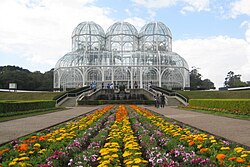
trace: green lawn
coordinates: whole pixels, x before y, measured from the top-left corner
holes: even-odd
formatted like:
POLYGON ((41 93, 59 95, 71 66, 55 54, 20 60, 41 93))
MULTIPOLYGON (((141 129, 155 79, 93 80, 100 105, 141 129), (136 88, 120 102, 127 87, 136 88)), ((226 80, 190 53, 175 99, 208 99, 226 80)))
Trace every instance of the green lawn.
POLYGON ((56 107, 58 108, 43 109, 35 110, 25 111, 15 112, 4 114, 0 114, 0 122, 2 122, 16 119, 28 117, 33 116, 45 114, 55 112, 61 111, 66 109, 63 107, 56 107))
POLYGON ((54 97, 60 94, 62 94, 62 92, 0 92, 0 100, 53 100, 54 97))
POLYGON ((178 91, 178 93, 179 93, 190 99, 250 99, 250 90, 245 90, 243 91, 178 91))

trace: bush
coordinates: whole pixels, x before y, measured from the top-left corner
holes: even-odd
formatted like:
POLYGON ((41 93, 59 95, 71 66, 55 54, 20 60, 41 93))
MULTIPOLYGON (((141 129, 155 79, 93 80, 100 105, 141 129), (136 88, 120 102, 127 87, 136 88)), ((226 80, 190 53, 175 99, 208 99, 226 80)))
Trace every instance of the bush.
POLYGON ((15 101, 11 100, 13 101, 0 101, 0 113, 15 112, 22 111, 26 111, 39 109, 54 108, 55 106, 55 101, 51 100, 43 100, 25 101, 15 101))
POLYGON ((78 101, 78 105, 97 105, 112 104, 137 104, 152 105, 154 104, 154 101, 150 100, 88 100, 84 101, 78 101))
POLYGON ((189 101, 189 105, 192 106, 198 106, 210 108, 216 108, 223 109, 236 113, 246 114, 250 114, 250 99, 190 99, 189 101))

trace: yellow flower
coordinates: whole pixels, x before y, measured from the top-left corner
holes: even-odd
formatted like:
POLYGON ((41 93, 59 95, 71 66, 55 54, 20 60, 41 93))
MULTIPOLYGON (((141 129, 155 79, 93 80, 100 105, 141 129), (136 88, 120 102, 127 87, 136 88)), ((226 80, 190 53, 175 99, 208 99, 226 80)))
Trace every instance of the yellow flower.
POLYGON ((212 140, 216 137, 212 136, 209 136, 211 137, 208 139, 212 140))
POLYGON ((250 151, 242 151, 243 154, 250 154, 250 151))
POLYGON ((38 143, 37 143, 33 145, 35 146, 33 147, 39 147, 40 149, 41 145, 38 143))
POLYGON ((247 154, 243 154, 242 153, 241 158, 247 157, 249 155, 247 154))
POLYGON ((29 157, 21 157, 20 159, 19 157, 19 161, 31 160, 30 159, 29 157))
POLYGON ((102 155, 100 156, 106 155, 110 152, 109 151, 107 148, 104 148, 102 149, 98 152, 102 155))
POLYGON ((126 157, 132 154, 131 152, 127 151, 126 150, 123 154, 123 157, 126 157))
POLYGON ((101 162, 102 165, 106 165, 110 164, 110 160, 105 160, 101 162))
POLYGON ((216 143, 218 141, 215 140, 211 140, 211 143, 216 143))
POLYGON ((21 156, 19 157, 26 156, 26 153, 22 153, 18 155, 21 156))
POLYGON ((55 139, 57 140, 55 141, 60 141, 64 138, 60 137, 55 139))
POLYGON ((29 151, 29 154, 34 154, 34 151, 29 151))
POLYGON ((43 154, 46 150, 47 149, 43 149, 38 152, 39 154, 43 154))
POLYGON ((135 164, 139 164, 142 160, 139 158, 135 158, 134 160, 135 164))
POLYGON ((221 147, 220 150, 230 150, 230 148, 228 147, 221 147))
POLYGON ((238 153, 242 152, 244 149, 245 148, 239 147, 235 148, 234 150, 238 153))
POLYGON ((117 158, 119 156, 117 154, 113 154, 112 156, 113 158, 117 158))
POLYGON ((129 165, 133 163, 133 161, 129 160, 131 161, 126 162, 126 165, 129 165))
POLYGON ((15 162, 19 160, 19 158, 16 158, 11 161, 14 161, 15 162))
POLYGON ((202 144, 201 144, 196 147, 199 149, 202 147, 202 144))
POLYGON ((15 161, 13 161, 9 163, 9 166, 14 166, 18 163, 15 161))

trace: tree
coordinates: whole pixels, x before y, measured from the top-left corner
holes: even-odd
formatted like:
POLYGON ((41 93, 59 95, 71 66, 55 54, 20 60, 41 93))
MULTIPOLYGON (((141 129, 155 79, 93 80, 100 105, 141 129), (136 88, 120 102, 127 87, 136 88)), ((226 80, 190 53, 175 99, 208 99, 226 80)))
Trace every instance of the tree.
POLYGON ((44 73, 44 74, 39 71, 31 72, 29 70, 21 68, 22 67, 12 66, 0 66, 0 88, 7 89, 9 88, 9 83, 17 83, 17 85, 18 89, 31 90, 53 90, 53 69, 44 73))
POLYGON ((248 84, 244 82, 241 81, 241 76, 240 74, 234 75, 236 74, 232 71, 229 71, 227 74, 227 75, 224 82, 224 86, 227 87, 231 88, 234 87, 241 87, 248 86, 248 84))
POLYGON ((191 68, 193 68, 190 73, 190 89, 193 90, 204 90, 215 89, 214 84, 211 80, 207 79, 202 80, 202 75, 198 72, 198 68, 194 67, 191 68))
POLYGON ((208 79, 204 79, 202 82, 202 86, 200 86, 206 90, 213 89, 215 89, 214 84, 213 82, 208 79))

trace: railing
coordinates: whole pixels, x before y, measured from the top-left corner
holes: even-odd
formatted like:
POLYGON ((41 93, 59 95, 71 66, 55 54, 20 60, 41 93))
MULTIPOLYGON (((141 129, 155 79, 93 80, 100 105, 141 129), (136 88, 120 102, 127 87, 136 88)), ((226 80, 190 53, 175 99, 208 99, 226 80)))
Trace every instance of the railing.
POLYGON ((87 86, 85 87, 84 87, 77 89, 72 90, 68 92, 66 92, 62 95, 56 99, 55 98, 56 104, 57 105, 63 100, 68 97, 76 97, 83 93, 84 92, 86 92, 92 89, 88 86, 87 86))
POLYGON ((188 103, 188 98, 186 98, 186 97, 182 95, 177 92, 169 90, 159 87, 155 86, 151 86, 150 88, 157 91, 161 92, 169 96, 174 96, 178 97, 186 103, 188 103))

